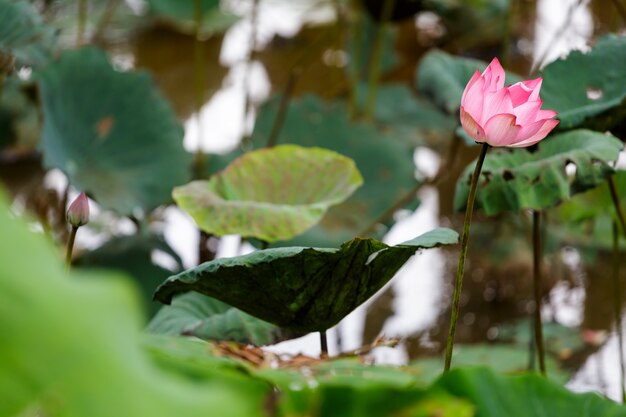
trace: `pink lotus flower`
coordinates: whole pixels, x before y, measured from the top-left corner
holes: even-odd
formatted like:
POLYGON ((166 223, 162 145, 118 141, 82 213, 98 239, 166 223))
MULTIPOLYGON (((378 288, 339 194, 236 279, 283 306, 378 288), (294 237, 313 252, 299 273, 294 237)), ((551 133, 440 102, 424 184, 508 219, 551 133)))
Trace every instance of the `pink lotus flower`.
POLYGON ((77 198, 72 202, 67 211, 66 216, 68 223, 74 227, 79 227, 88 223, 89 219, 89 205, 88 200, 84 192, 81 192, 77 198))
POLYGON ((551 110, 541 110, 542 100, 538 97, 542 82, 542 78, 520 82, 504 88, 505 73, 497 58, 494 58, 482 75, 477 70, 468 83, 462 95, 460 111, 460 119, 465 132, 477 142, 488 144, 497 147, 525 147, 530 146, 545 138, 548 134, 560 121, 552 119, 558 113, 551 110))

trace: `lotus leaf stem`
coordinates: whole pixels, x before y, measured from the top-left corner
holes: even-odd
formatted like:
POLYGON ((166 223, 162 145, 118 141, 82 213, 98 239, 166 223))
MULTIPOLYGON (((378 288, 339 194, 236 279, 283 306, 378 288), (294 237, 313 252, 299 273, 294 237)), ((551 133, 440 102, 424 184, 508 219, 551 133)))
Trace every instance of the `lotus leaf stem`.
POLYGON ((384 2, 381 14, 381 21, 376 33, 370 65, 369 71, 367 99, 365 111, 365 118, 369 120, 373 118, 374 111, 379 80, 380 78, 384 39, 389 27, 389 23, 395 4, 395 0, 384 0, 384 2))
POLYGON ((608 179, 608 183, 611 196, 618 219, 622 228, 623 233, 626 238, 626 222, 625 217, 620 204, 619 194, 618 193, 614 175, 610 175, 608 179))
POLYGON ((328 350, 327 335, 326 330, 318 332, 320 333, 321 357, 328 357, 328 350))
POLYGON ((544 342, 541 315, 541 272, 540 268, 541 256, 541 241, 540 232, 541 212, 537 210, 533 210, 533 230, 532 234, 533 244, 533 267, 534 307, 534 339, 538 356, 540 373, 544 376, 546 375, 545 356, 544 342))
POLYGON ((622 309, 621 288, 619 276, 619 236, 617 223, 614 220, 612 229, 613 241, 613 248, 612 265, 614 314, 616 334, 618 341, 621 388, 621 393, 622 403, 626 403, 626 380, 624 358, 623 336, 621 310, 622 309))

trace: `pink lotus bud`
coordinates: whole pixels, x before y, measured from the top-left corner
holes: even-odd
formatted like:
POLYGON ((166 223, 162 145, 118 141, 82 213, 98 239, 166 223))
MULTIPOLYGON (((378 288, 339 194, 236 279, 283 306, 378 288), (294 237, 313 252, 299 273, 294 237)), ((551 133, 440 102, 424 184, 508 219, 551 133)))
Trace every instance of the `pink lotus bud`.
POLYGON ((66 216, 68 223, 75 227, 79 227, 88 223, 89 219, 89 205, 88 200, 84 192, 83 192, 73 201, 68 209, 66 216))
POLYGON ((483 142, 496 147, 528 147, 545 138, 548 134, 560 121, 552 119, 558 113, 551 110, 541 110, 542 100, 538 97, 542 82, 542 78, 520 82, 504 88, 505 73, 497 58, 494 58, 482 74, 477 70, 468 83, 462 95, 460 111, 460 119, 465 132, 477 142, 483 142))

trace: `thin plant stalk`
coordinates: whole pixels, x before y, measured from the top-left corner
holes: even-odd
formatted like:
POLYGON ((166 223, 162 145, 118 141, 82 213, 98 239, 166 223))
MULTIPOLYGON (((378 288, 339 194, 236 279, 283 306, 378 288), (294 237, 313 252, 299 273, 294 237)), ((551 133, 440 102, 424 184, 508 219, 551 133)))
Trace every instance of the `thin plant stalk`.
POLYGON ((328 349, 327 334, 326 330, 319 332, 320 336, 321 356, 322 357, 328 357, 328 349))
POLYGON ((611 196, 618 219, 625 237, 626 237, 626 222, 625 217, 620 204, 619 194, 618 193, 614 175, 610 175, 608 179, 608 183, 611 196))
POLYGON ((350 117, 353 119, 357 117, 360 112, 358 98, 358 89, 361 73, 360 65, 362 60, 362 46, 363 26, 364 28, 362 12, 357 0, 353 0, 351 9, 355 11, 354 16, 350 24, 349 32, 350 40, 352 44, 352 49, 350 59, 351 63, 348 80, 349 80, 350 90, 349 102, 350 106, 350 117))
POLYGON ((247 129, 248 121, 252 100, 250 90, 250 80, 252 68, 252 63, 255 55, 257 44, 258 17, 260 0, 252 0, 252 7, 250 19, 251 30, 250 32, 249 47, 243 79, 244 97, 243 119, 242 123, 243 129, 242 141, 244 144, 248 142, 250 138, 247 129))
POLYGON ((194 103, 198 133, 197 138, 198 143, 194 157, 194 173, 195 179, 201 179, 204 175, 204 157, 202 149, 203 137, 203 130, 201 113, 201 109, 203 104, 204 88, 204 43, 201 39, 201 33, 203 17, 202 0, 194 0, 194 18, 195 28, 194 51, 194 103))
POLYGON ((483 143, 481 149, 472 177, 465 214, 464 226, 461 241, 461 247, 454 291, 449 331, 446 347, 445 358, 444 373, 450 370, 456 329, 460 305, 460 299, 462 288, 464 272, 464 266, 469 242, 470 228, 474 205, 480 174, 489 146, 487 143, 483 143))
POLYGON ((384 39, 388 29, 391 16, 395 4, 395 0, 384 0, 380 25, 377 30, 373 48, 373 52, 370 63, 368 83, 368 89, 366 106, 365 111, 365 118, 369 120, 373 117, 377 93, 381 70, 381 64, 383 52, 383 47, 384 39))
POLYGON ((614 314, 616 333, 618 341, 618 348, 621 383, 621 393, 622 403, 626 403, 626 380, 624 358, 623 336, 621 310, 622 308, 621 289, 619 275, 619 242, 618 225, 614 220, 612 229, 613 241, 613 247, 612 266, 614 314))
POLYGON ((534 338, 539 361, 539 367, 540 373, 544 376, 546 375, 545 356, 544 341, 543 337, 541 313, 541 273, 540 269, 541 253, 541 243, 540 230, 541 214, 538 210, 533 210, 533 230, 532 234, 533 244, 533 276, 534 298, 535 305, 534 310, 534 338))
POLYGON ((78 21, 77 34, 76 45, 81 46, 84 41, 84 36, 86 24, 87 12, 87 0, 79 0, 78 5, 78 21))
POLYGON ((72 226, 72 227, 69 238, 67 243, 66 258, 66 269, 69 270, 71 265, 73 250, 76 235, 78 228, 77 226, 72 226))

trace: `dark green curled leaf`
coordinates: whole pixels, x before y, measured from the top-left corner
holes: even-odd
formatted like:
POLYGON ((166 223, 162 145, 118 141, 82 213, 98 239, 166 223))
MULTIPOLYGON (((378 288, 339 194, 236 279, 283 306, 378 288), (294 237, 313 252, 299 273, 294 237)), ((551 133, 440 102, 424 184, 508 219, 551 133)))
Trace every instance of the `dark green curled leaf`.
POLYGON ((439 228, 401 245, 389 246, 376 240, 356 238, 343 244, 340 249, 322 248, 288 247, 263 250, 232 258, 218 259, 171 277, 156 290, 155 299, 166 304, 170 303, 175 295, 191 291, 195 291, 218 299, 259 318, 285 328, 301 331, 321 331, 331 327, 373 295, 392 278, 402 265, 418 250, 453 244, 458 241, 458 234, 451 229, 439 228))
MULTIPOLYGON (((609 162, 615 161, 623 147, 623 143, 611 135, 587 130, 576 130, 552 136, 540 142, 538 151, 531 153, 525 149, 505 150, 488 153, 482 170, 477 193, 475 207, 483 209, 489 216, 505 211, 518 212, 522 209, 533 209, 540 210, 554 206, 575 194, 600 185, 614 171, 609 162), (576 174, 571 179, 566 172, 567 164, 575 164, 576 174)), ((469 187, 470 177, 474 168, 473 162, 466 169, 457 183, 454 202, 455 209, 460 211, 465 208, 469 187)))

